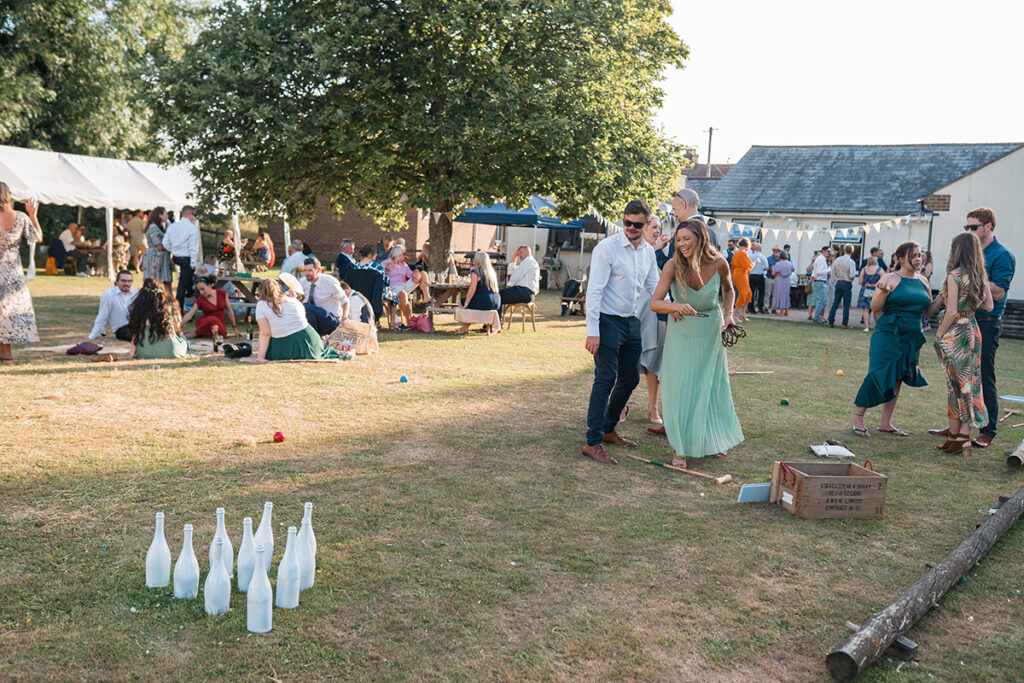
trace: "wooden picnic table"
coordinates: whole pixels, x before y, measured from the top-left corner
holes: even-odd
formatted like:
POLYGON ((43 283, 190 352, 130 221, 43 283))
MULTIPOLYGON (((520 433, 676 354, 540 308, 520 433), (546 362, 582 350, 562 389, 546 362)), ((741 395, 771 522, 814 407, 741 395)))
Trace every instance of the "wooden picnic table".
POLYGON ((426 307, 431 324, 431 329, 434 330, 434 313, 449 313, 454 314, 460 303, 459 299, 467 293, 469 288, 469 284, 460 284, 435 282, 429 284, 430 295, 432 300, 430 306, 426 307))
POLYGON ((262 280, 258 278, 235 275, 219 275, 214 288, 219 289, 224 285, 229 282, 233 284, 235 289, 241 296, 246 304, 256 305, 257 301, 255 291, 262 280))

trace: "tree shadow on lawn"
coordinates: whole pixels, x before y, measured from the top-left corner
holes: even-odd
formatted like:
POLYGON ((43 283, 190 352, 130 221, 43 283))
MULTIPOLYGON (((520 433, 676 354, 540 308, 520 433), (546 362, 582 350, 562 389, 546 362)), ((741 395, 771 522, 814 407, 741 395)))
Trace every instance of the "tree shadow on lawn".
MULTIPOLYGON (((5 550, 0 651, 12 675, 29 675, 44 661, 76 675, 173 677, 184 669, 230 678, 285 677, 548 677, 731 678, 755 671, 773 679, 821 675, 825 648, 843 635, 842 621, 878 609, 924 571, 920 557, 939 558, 974 523, 929 517, 907 520, 935 503, 924 499, 908 507, 894 500, 884 521, 799 521, 775 506, 733 504, 738 486, 719 486, 629 460, 616 467, 599 465, 580 456, 589 371, 495 387, 485 385, 428 391, 438 403, 473 396, 476 412, 451 420, 430 419, 430 408, 410 399, 407 412, 379 416, 386 432, 304 435, 302 443, 237 445, 215 437, 183 452, 158 434, 149 434, 142 452, 89 467, 66 465, 49 476, 4 487, 5 515, 0 520, 0 544, 5 550), (144 589, 144 559, 155 510, 165 511, 168 540, 176 557, 184 522, 195 524, 195 550, 204 568, 217 505, 224 505, 236 551, 243 514, 258 518, 263 500, 275 501, 275 569, 283 550, 284 524, 298 524, 304 502, 312 499, 319 547, 317 584, 294 611, 275 610, 275 631, 259 638, 245 634, 244 597, 235 592, 228 616, 206 618, 200 601, 171 601, 169 589, 144 589), (510 397, 546 396, 542 405, 509 405, 510 397)), ((1012 609, 997 599, 986 605, 987 614, 1006 623, 985 637, 1011 639, 1012 609)), ((699 464, 715 475, 748 459, 744 469, 764 469, 751 454, 699 464)), ((1024 537, 1015 529, 994 556, 1012 564, 1024 537)), ((664 458, 666 442, 650 437, 636 451, 645 457, 664 458)))

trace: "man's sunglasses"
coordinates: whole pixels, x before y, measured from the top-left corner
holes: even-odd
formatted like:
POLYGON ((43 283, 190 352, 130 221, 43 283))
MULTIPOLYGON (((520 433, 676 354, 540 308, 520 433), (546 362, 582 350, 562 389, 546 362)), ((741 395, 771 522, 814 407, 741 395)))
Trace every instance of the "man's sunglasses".
POLYGON ((963 226, 965 231, 977 231, 984 224, 975 224, 971 225, 969 224, 963 226))
POLYGON ((623 220, 623 224, 625 228, 633 227, 640 229, 644 228, 647 222, 636 222, 625 220, 623 220))

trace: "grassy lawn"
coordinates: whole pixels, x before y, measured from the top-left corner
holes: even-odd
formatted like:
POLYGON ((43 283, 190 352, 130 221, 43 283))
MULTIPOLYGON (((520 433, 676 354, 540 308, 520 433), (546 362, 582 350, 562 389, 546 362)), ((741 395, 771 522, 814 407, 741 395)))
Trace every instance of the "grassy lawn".
MULTIPOLYGON (((857 439, 850 432, 853 398, 867 367, 868 334, 754 318, 729 363, 776 374, 733 377, 733 393, 747 440, 724 460, 692 461, 696 470, 735 477, 726 487, 621 458, 617 468, 580 457, 593 364, 583 347, 582 319, 559 317, 557 296, 543 294, 537 332, 455 336, 452 320, 441 317, 440 334, 383 333, 380 354, 343 363, 253 365, 208 356, 176 362, 95 364, 59 353, 16 348, 17 364, 0 368, 0 679, 170 679, 293 680, 363 678, 823 680, 825 654, 844 636, 844 621, 865 622, 969 534, 998 497, 1024 486, 1024 474, 1006 473, 1001 455, 1024 435, 1007 420, 993 446, 968 458, 937 455, 925 429, 945 423, 945 383, 930 342, 921 353, 928 388, 905 390, 894 421, 913 436, 857 439), (247 634, 244 596, 235 592, 228 615, 207 618, 202 600, 174 601, 169 589, 145 589, 144 561, 156 511, 163 511, 173 557, 180 551, 182 524, 193 523, 203 579, 218 506, 226 507, 228 529, 237 551, 244 515, 258 519, 265 499, 275 502, 275 574, 289 524, 299 525, 304 501, 312 501, 319 550, 317 580, 294 611, 276 610, 271 634, 247 634), (768 481, 773 459, 812 460, 807 445, 838 437, 890 478, 883 520, 800 520, 769 504, 737 505, 738 484, 768 481), (289 437, 280 445, 270 441, 278 428, 289 437)), ((867 672, 871 680, 1011 680, 1024 678, 1024 528, 1021 523, 907 635, 921 644, 921 662, 901 668, 883 658, 867 672)), ((105 280, 42 277, 31 284, 43 346, 70 345, 87 335, 105 280)), ((647 434, 643 382, 622 433, 639 441, 638 456, 669 458, 667 442, 647 434)), ((998 356, 1001 393, 1024 394, 1024 342, 1004 339, 998 356)))

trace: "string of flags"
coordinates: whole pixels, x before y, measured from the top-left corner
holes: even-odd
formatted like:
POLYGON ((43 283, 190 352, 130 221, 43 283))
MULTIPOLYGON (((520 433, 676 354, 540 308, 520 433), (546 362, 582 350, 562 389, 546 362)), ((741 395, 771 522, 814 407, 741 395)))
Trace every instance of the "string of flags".
POLYGON ((734 228, 741 230, 760 230, 764 233, 771 232, 774 238, 779 238, 780 234, 784 234, 786 239, 801 239, 827 235, 832 239, 849 237, 861 233, 868 237, 872 231, 880 233, 884 230, 898 230, 914 221, 927 220, 922 214, 909 214, 888 220, 848 227, 836 228, 829 226, 820 226, 787 216, 768 213, 759 222, 763 223, 764 219, 773 215, 778 218, 784 218, 792 228, 767 228, 761 226, 716 219, 717 224, 730 234, 734 228))

